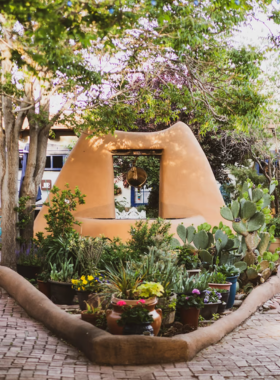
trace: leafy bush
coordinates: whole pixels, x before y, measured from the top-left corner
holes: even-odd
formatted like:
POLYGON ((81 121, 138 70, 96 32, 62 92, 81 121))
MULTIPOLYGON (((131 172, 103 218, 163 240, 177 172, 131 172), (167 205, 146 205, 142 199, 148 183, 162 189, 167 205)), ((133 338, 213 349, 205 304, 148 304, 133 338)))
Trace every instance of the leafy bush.
POLYGON ((106 264, 107 266, 109 262, 111 267, 118 268, 120 264, 121 263, 125 264, 124 263, 134 258, 134 255, 129 252, 127 245, 122 242, 121 239, 116 237, 111 241, 112 242, 108 241, 103 245, 103 251, 99 261, 97 265, 99 269, 104 270, 106 269, 106 264))
POLYGON ((226 284, 227 280, 226 282, 226 276, 222 273, 218 272, 215 272, 211 273, 211 274, 209 278, 209 283, 222 284, 226 284))
POLYGON ((127 305, 123 304, 122 308, 123 312, 122 311, 121 317, 117 322, 120 326, 124 326, 127 324, 134 324, 151 323, 153 322, 153 318, 149 310, 145 309, 144 303, 140 302, 145 300, 140 300, 137 306, 132 307, 127 305))
POLYGON ((159 218, 149 226, 148 221, 141 220, 136 222, 134 226, 132 226, 130 231, 131 239, 127 243, 127 245, 131 254, 135 258, 148 253, 148 247, 155 246, 155 242, 154 237, 160 235, 166 243, 170 243, 172 236, 169 232, 171 224, 167 222, 159 218))
POLYGON ((276 237, 280 237, 280 216, 273 218, 269 223, 267 227, 270 228, 271 226, 275 226, 274 235, 276 237))
POLYGON ((17 262, 17 264, 21 265, 30 266, 41 266, 42 264, 43 259, 37 246, 34 242, 30 242, 29 244, 22 244, 19 251, 16 252, 17 262))
POLYGON ((217 267, 217 271, 221 273, 226 277, 230 277, 239 275, 240 274, 240 270, 234 265, 224 264, 226 265, 224 265, 217 267))
POLYGON ((85 195, 83 195, 77 186, 73 194, 70 189, 68 184, 65 184, 66 190, 61 191, 57 186, 53 186, 50 192, 53 196, 51 201, 43 203, 48 207, 48 214, 44 215, 47 222, 48 227, 45 229, 55 237, 64 237, 65 234, 73 232, 73 225, 80 225, 81 223, 75 220, 73 216, 71 211, 75 211, 77 204, 84 204, 85 195))

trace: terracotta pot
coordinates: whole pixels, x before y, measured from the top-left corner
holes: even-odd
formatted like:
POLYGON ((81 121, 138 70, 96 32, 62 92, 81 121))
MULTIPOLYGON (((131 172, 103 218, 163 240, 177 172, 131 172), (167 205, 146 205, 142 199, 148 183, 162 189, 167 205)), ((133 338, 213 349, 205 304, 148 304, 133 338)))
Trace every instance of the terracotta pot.
POLYGON ((276 242, 272 243, 270 243, 268 250, 272 253, 273 253, 277 250, 276 249, 280 247, 280 238, 276 237, 278 238, 275 238, 276 242))
POLYGON ((165 326, 172 325, 170 324, 174 323, 175 319, 176 310, 168 312, 168 308, 166 311, 165 309, 172 301, 176 300, 177 296, 177 294, 173 293, 169 296, 171 297, 160 297, 158 300, 158 306, 160 306, 163 313, 162 325, 165 326))
POLYGON ((230 290, 232 284, 231 282, 227 282, 226 284, 208 283, 208 285, 210 288, 221 289, 230 290))
POLYGON ((187 271, 189 277, 193 276, 196 277, 200 276, 201 272, 201 270, 199 269, 192 269, 190 270, 186 270, 186 273, 187 271))
POLYGON ((200 311, 200 309, 194 308, 184 309, 186 308, 180 308, 179 311, 181 321, 183 325, 187 325, 197 330, 199 317, 200 311))
POLYGON ((200 314, 204 319, 209 320, 212 318, 213 314, 218 312, 219 305, 221 304, 221 301, 220 301, 216 303, 212 303, 206 304, 205 303, 204 308, 203 307, 200 311, 200 314))
POLYGON ((42 280, 37 280, 38 290, 48 297, 49 299, 50 297, 50 284, 48 282, 40 281, 42 280))
MULTIPOLYGON (((108 311, 107 309, 106 314, 108 329, 109 332, 114 335, 123 335, 123 331, 124 327, 117 324, 117 322, 121 317, 122 311, 123 313, 122 307, 115 305, 119 301, 125 301, 127 305, 132 306, 136 306, 138 301, 139 300, 124 300, 118 299, 112 295, 111 305, 112 303, 113 309, 108 311)), ((155 309, 157 302, 157 297, 153 297, 146 300, 145 308, 150 311, 150 313, 155 321, 151 325, 154 330, 154 335, 157 336, 159 332, 161 326, 162 316, 162 309, 155 309)))
POLYGON ((82 320, 87 322, 90 323, 95 326, 97 321, 98 316, 97 312, 96 314, 91 314, 87 313, 84 311, 82 311, 81 314, 81 318, 82 320))

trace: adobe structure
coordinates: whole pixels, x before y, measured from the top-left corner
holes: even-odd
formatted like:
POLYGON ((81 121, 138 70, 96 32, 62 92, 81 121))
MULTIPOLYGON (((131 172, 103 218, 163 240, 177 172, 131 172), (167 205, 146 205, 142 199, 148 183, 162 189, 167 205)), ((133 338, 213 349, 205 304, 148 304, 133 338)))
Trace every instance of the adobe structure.
MULTIPOLYGON (((161 156, 160 171, 160 191, 159 216, 170 221, 172 226, 171 232, 175 233, 177 225, 182 222, 187 226, 192 224, 196 226, 206 221, 212 225, 218 225, 221 219, 220 208, 224 203, 209 163, 197 140, 188 126, 182 122, 178 122, 168 129, 159 132, 147 133, 117 131, 113 134, 88 138, 88 134, 83 134, 72 151, 60 173, 55 185, 64 190, 67 182, 72 190, 77 186, 86 197, 84 205, 79 205, 73 215, 83 224, 75 228, 83 236, 97 236, 101 234, 112 239, 115 235, 126 241, 129 237, 130 226, 134 224, 134 220, 115 220, 113 156, 133 151, 135 155, 148 151, 161 156)), ((44 231, 46 224, 44 217, 48 209, 44 205, 35 221, 35 232, 44 231)))

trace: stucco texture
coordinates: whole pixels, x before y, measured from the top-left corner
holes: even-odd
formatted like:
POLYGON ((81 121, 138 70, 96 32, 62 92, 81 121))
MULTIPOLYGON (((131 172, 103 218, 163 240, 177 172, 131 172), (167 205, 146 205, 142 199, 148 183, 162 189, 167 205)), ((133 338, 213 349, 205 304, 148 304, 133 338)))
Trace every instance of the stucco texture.
MULTIPOLYGON (((130 225, 134 224, 133 220, 115 220, 114 193, 113 185, 114 180, 112 151, 132 149, 137 150, 162 150, 160 173, 160 193, 159 216, 170 221, 172 225, 171 232, 175 232, 178 224, 182 222, 187 226, 192 224, 196 226, 206 221, 212 225, 216 225, 221 221, 220 208, 224 203, 209 163, 197 140, 188 126, 181 121, 161 132, 147 133, 115 131, 115 135, 88 138, 87 134, 82 135, 68 158, 55 184, 62 190, 67 182, 73 190, 77 185, 82 193, 86 194, 86 205, 79 205, 74 213, 75 218, 82 222, 82 226, 77 228, 81 235, 88 236, 97 236, 102 234, 110 238, 118 236, 125 240, 129 238, 130 225)), ((35 232, 43 231, 46 225, 44 217, 48 210, 44 205, 35 221, 35 232)))

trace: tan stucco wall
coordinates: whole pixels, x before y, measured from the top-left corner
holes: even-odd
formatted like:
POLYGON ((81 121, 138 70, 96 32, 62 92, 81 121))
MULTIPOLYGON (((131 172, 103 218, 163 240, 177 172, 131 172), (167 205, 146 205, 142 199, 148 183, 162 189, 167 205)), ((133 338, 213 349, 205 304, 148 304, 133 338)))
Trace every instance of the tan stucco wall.
MULTIPOLYGON (((213 225, 217 225, 221 219, 220 208, 224 203, 208 161, 198 142, 189 127, 181 121, 166 130, 152 133, 136 133, 116 131, 115 135, 109 135, 87 139, 87 135, 83 134, 71 153, 56 182, 56 186, 62 189, 67 182, 73 190, 77 185, 86 196, 86 205, 80 205, 74 213, 75 217, 83 222, 82 227, 78 228, 82 235, 96 236, 101 233, 109 237, 119 236, 125 240, 128 236, 128 230, 133 221, 129 220, 115 220, 114 194, 113 185, 114 180, 112 150, 131 149, 162 149, 160 176, 160 197, 159 216, 166 219, 171 219, 173 232, 182 218, 185 225, 193 224, 197 225, 205 221, 213 225), (111 220, 97 220, 99 219, 113 219, 111 220)), ((45 205, 35 220, 35 232, 44 231, 45 223, 43 216, 47 211, 45 205)))

